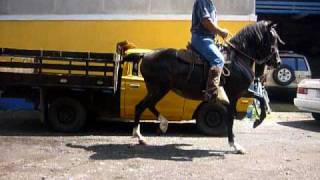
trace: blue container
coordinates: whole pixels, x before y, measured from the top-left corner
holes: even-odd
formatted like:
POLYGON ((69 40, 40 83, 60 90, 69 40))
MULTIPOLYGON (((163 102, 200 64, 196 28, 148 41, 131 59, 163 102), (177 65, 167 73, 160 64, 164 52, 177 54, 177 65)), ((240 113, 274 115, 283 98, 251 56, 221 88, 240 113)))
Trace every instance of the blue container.
POLYGON ((250 104, 247 109, 246 117, 250 119, 251 119, 253 115, 254 107, 252 104, 250 104))
POLYGON ((28 102, 24 99, 18 98, 0 98, 0 110, 33 110, 34 108, 34 104, 30 102, 28 102))

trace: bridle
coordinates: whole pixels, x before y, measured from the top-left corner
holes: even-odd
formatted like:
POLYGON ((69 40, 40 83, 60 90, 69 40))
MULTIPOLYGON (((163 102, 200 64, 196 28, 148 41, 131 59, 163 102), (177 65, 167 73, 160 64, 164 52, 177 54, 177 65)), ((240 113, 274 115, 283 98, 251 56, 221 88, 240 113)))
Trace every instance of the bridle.
POLYGON ((271 48, 271 54, 268 55, 262 59, 258 61, 258 60, 250 56, 236 47, 236 46, 229 41, 228 40, 224 40, 227 45, 243 56, 248 59, 249 59, 258 64, 263 64, 269 61, 271 58, 272 57, 277 53, 278 53, 278 51, 275 45, 272 45, 271 48))
MULTIPOLYGON (((262 64, 266 63, 273 57, 278 53, 278 48, 277 50, 276 41, 275 43, 271 45, 271 53, 262 59, 258 61, 257 59, 250 56, 249 55, 238 48, 228 40, 224 39, 223 39, 227 45, 240 54, 244 57, 250 60, 254 63, 258 64, 262 64)), ((254 72, 251 66, 244 62, 245 61, 241 58, 238 58, 239 66, 240 67, 246 72, 251 75, 252 78, 254 78, 254 72)), ((226 68, 226 71, 227 73, 224 72, 225 70, 224 68, 223 74, 226 76, 228 76, 230 75, 230 71, 226 68)), ((276 36, 274 35, 278 35, 272 31, 271 32, 274 38, 276 36)))
MULTIPOLYGON (((271 53, 262 59, 258 61, 257 59, 250 56, 244 52, 242 51, 229 41, 230 40, 223 39, 226 44, 233 49, 238 53, 240 54, 246 58, 258 64, 263 64, 268 62, 274 55, 278 53, 278 50, 276 46, 276 41, 271 47, 271 53)), ((284 44, 284 43, 280 38, 274 28, 277 25, 273 25, 270 31, 273 37, 279 40, 280 43, 284 44)), ((230 33, 231 37, 233 37, 232 33, 231 35, 230 33)))

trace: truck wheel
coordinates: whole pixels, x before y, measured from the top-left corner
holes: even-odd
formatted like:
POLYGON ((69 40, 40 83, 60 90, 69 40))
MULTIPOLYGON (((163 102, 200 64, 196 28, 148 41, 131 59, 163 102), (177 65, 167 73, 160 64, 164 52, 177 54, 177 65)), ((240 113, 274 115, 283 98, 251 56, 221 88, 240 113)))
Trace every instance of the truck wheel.
POLYGON ((313 118, 318 122, 320 123, 320 113, 312 113, 313 118))
POLYGON ((80 130, 85 124, 86 120, 86 111, 83 105, 78 101, 74 99, 70 98, 58 98, 50 105, 48 113, 48 124, 53 130, 61 132, 76 132, 80 130))
POLYGON ((217 136, 226 135, 227 131, 226 124, 225 125, 227 114, 227 110, 225 106, 221 104, 207 103, 206 103, 202 105, 198 111, 197 117, 196 120, 197 127, 199 131, 207 135, 217 136))
POLYGON ((286 86, 293 82, 295 79, 295 73, 293 69, 288 65, 284 64, 283 63, 280 67, 274 70, 272 76, 275 82, 280 85, 282 86, 286 86))

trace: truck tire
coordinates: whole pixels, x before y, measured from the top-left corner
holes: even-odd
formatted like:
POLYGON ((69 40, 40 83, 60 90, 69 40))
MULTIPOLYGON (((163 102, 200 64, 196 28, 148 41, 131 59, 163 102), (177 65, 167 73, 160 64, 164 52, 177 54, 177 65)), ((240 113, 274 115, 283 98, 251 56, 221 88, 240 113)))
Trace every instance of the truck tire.
POLYGON ((320 113, 312 113, 313 118, 318 122, 320 123, 320 113))
POLYGON ((74 99, 65 97, 67 98, 59 98, 55 100, 50 104, 48 112, 48 125, 54 130, 60 132, 76 132, 83 128, 86 122, 86 110, 82 104, 78 101, 74 99))
POLYGON ((280 65, 277 69, 274 70, 272 75, 273 79, 277 84, 282 86, 286 86, 293 82, 296 79, 294 70, 288 65, 284 64, 280 65))
POLYGON ((204 134, 212 136, 222 136, 227 134, 226 122, 227 114, 227 110, 225 106, 221 104, 213 103, 206 103, 202 105, 198 111, 196 118, 196 123, 198 130, 204 134))

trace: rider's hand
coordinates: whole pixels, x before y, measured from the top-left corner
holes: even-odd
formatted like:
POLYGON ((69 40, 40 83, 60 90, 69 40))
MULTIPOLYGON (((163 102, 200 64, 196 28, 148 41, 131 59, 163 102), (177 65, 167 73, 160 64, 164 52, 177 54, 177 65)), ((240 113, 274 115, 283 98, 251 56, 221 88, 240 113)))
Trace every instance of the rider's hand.
POLYGON ((228 34, 229 36, 229 31, 226 29, 220 29, 220 35, 223 39, 227 38, 228 34))

